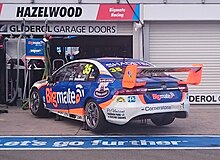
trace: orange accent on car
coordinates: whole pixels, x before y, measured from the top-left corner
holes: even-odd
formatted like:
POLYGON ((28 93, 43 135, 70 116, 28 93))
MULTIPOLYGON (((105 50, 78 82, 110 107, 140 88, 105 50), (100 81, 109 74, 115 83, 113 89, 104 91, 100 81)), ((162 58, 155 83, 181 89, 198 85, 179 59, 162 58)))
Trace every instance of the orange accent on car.
POLYGON ((192 70, 192 69, 190 70, 186 81, 180 81, 177 83, 182 84, 186 84, 199 85, 201 81, 202 74, 203 64, 194 64, 191 66, 195 66, 200 67, 200 69, 196 71, 192 70))
POLYGON ((187 92, 182 92, 182 97, 181 101, 183 101, 185 97, 186 93, 187 92))
POLYGON ((113 98, 103 103, 99 104, 99 106, 103 109, 104 109, 108 106, 115 100, 116 96, 113 97, 113 98))
POLYGON ((126 67, 122 82, 123 89, 124 88, 132 88, 146 85, 146 81, 140 82, 136 82, 137 70, 137 65, 135 64, 131 65, 129 65, 126 67))
POLYGON ((84 108, 77 108, 75 109, 71 109, 69 110, 69 114, 74 114, 83 116, 85 113, 85 112, 84 108))
POLYGON ((126 68, 123 78, 122 82, 122 86, 125 88, 134 88, 136 81, 137 65, 128 65, 126 68))
POLYGON ((77 105, 80 101, 80 95, 78 94, 76 94, 76 103, 77 105))
POLYGON ((56 99, 56 97, 57 93, 52 91, 52 88, 46 88, 46 102, 48 103, 52 103, 54 107, 58 107, 58 103, 56 99))
POLYGON ((147 104, 144 98, 144 95, 138 95, 140 100, 143 104, 147 104))
POLYGON ((70 110, 66 109, 52 109, 53 111, 58 112, 67 113, 77 115, 83 116, 85 113, 85 112, 84 108, 77 108, 75 109, 68 109, 70 110))

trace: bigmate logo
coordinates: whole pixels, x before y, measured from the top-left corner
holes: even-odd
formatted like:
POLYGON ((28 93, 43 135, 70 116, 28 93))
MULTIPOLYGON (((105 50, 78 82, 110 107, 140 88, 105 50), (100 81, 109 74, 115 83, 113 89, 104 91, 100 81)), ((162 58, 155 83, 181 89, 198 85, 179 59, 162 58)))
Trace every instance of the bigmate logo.
POLYGON ((71 91, 70 87, 69 89, 68 87, 67 91, 57 92, 55 92, 51 89, 53 88, 46 88, 46 103, 51 104, 55 107, 58 107, 58 104, 78 104, 80 101, 83 96, 84 98, 84 90, 82 85, 81 84, 77 84, 76 86, 76 90, 75 91, 71 91))
POLYGON ((100 20, 138 20, 140 16, 140 8, 139 4, 133 4, 129 5, 125 4, 101 4, 98 11, 97 18, 95 19, 100 20), (135 15, 134 13, 135 11, 135 15))
POLYGON ((170 93, 162 94, 152 94, 152 98, 159 101, 162 99, 171 99, 176 96, 175 95, 175 94, 171 92, 170 93))

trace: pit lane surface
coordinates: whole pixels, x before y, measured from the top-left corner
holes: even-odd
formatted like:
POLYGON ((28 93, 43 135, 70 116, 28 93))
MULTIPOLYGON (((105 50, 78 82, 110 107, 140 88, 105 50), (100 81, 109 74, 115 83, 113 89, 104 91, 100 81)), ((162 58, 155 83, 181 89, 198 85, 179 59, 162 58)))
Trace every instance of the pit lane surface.
MULTIPOLYGON (((35 151, 10 151, 8 150, 0 151, 0 160, 23 159, 27 160, 44 159, 63 159, 61 160, 70 159, 111 159, 170 159, 168 160, 176 159, 180 160, 185 159, 199 160, 203 159, 207 160, 219 160, 220 154, 219 149, 192 149, 191 150, 185 149, 170 149, 162 150, 146 149, 138 150, 134 149, 125 149, 121 150, 117 149, 107 150, 104 149, 100 150, 92 149, 94 150, 62 150, 48 151, 46 152, 41 150, 35 151)), ((190 117, 187 119, 177 119, 170 126, 160 127, 154 126, 150 121, 146 124, 141 124, 139 121, 135 121, 124 126, 113 126, 106 132, 101 135, 104 136, 117 135, 120 136, 134 136, 167 135, 201 135, 199 136, 211 135, 220 136, 220 119, 218 118, 220 114, 220 108, 217 106, 192 106, 190 117)), ((82 130, 82 124, 81 122, 64 119, 63 121, 54 121, 54 118, 48 118, 42 119, 36 118, 30 114, 30 111, 24 111, 16 107, 9 107, 9 113, 0 114, 0 135, 4 136, 9 135, 13 136, 18 135, 38 135, 51 136, 55 135, 64 136, 99 136, 102 134, 95 134, 90 131, 82 130)))

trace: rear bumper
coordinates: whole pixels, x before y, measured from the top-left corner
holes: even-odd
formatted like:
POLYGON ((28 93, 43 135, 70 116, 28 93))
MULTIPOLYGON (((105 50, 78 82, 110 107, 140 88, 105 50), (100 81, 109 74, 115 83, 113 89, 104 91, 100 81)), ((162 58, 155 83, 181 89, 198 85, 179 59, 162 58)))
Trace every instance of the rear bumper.
POLYGON ((110 104, 104 108, 103 107, 103 111, 107 121, 111 123, 122 125, 127 123, 128 122, 132 119, 137 117, 142 116, 150 117, 150 115, 156 116, 157 114, 164 113, 173 113, 175 117, 180 118, 185 118, 188 116, 189 110, 189 104, 188 97, 187 93, 182 93, 186 95, 182 96, 184 97, 181 102, 160 103, 146 104, 146 103, 140 95, 127 96, 127 95, 120 96, 118 95, 114 96, 114 97, 110 104))

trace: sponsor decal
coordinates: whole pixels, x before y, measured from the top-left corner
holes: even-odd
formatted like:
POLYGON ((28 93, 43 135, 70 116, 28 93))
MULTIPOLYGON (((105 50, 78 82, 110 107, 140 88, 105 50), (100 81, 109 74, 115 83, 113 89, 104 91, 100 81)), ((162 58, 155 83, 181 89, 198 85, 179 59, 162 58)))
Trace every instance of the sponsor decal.
POLYGON ((112 67, 114 68, 109 68, 109 70, 111 73, 122 72, 122 68, 118 67, 112 67))
POLYGON ((99 78, 98 83, 112 83, 116 80, 114 78, 99 78))
POLYGON ((128 101, 129 103, 136 102, 136 97, 134 96, 128 96, 128 101))
POLYGON ((116 101, 117 102, 126 102, 124 98, 122 97, 118 97, 116 101))
POLYGON ((35 6, 37 7, 17 7, 16 10, 16 17, 23 17, 21 18, 30 17, 64 17, 80 17, 83 13, 83 9, 80 7, 63 7, 65 6, 59 7, 39 7, 35 6))
POLYGON ((116 4, 118 5, 112 4, 100 4, 99 11, 98 10, 97 20, 138 20, 139 18, 140 13, 139 12, 139 5, 132 4, 131 6, 130 6, 126 4, 116 4), (136 12, 136 15, 134 15, 133 10, 137 11, 136 12), (131 8, 132 6, 132 10, 131 8))
POLYGON ((162 99, 171 99, 176 96, 175 95, 175 94, 171 92, 170 93, 162 94, 152 94, 152 98, 159 101, 162 99))
POLYGON ((114 63, 113 62, 109 63, 106 63, 105 66, 109 68, 114 67, 121 66, 125 66, 134 64, 142 66, 148 66, 150 65, 146 62, 118 62, 114 63))
POLYGON ((43 40, 41 39, 27 39, 28 46, 29 45, 42 46, 42 44, 44 44, 43 40), (37 41, 32 41, 34 40, 39 40, 37 41))
POLYGON ((75 91, 71 91, 69 87, 67 90, 68 91, 60 92, 55 92, 51 89, 53 88, 46 88, 46 102, 47 104, 51 104, 55 107, 58 107, 58 104, 78 104, 80 101, 83 96, 84 98, 84 90, 82 85, 81 84, 77 84, 76 86, 76 90, 75 91))
POLYGON ((26 41, 26 58, 28 59, 30 59, 28 58, 33 59, 33 57, 40 57, 44 58, 44 44, 43 39, 39 38, 27 38, 26 41))
POLYGON ((132 80, 132 74, 130 70, 128 70, 128 73, 127 73, 130 79, 131 78, 132 80))
POLYGON ((107 87, 109 83, 108 82, 106 83, 99 83, 99 85, 97 89, 95 90, 94 95, 98 98, 104 98, 108 96, 110 92, 109 88, 107 87))
POLYGON ((171 109, 171 106, 160 106, 152 107, 146 106, 148 107, 144 107, 146 108, 141 110, 150 111, 156 111, 163 110, 167 110, 171 109))
POLYGON ((194 95, 189 95, 189 102, 192 104, 220 104, 220 95, 218 94, 192 94, 194 95))
POLYGON ((123 110, 112 108, 107 108, 107 114, 108 118, 119 119, 126 119, 125 114, 125 110, 123 110))
MULTIPOLYGON (((77 81, 85 81, 86 78, 84 77, 75 77, 74 80, 77 81)), ((70 77, 69 80, 72 80, 74 78, 70 77)))

